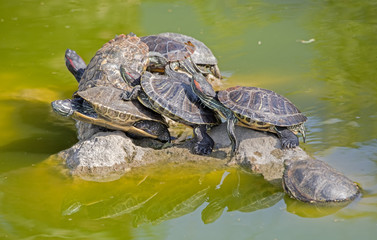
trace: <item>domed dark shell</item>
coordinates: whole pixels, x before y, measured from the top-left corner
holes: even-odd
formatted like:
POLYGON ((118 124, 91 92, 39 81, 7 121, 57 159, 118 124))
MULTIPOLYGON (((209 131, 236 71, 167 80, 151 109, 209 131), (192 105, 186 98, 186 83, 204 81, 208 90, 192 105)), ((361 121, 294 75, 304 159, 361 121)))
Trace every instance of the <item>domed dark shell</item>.
POLYGON ((202 64, 217 65, 217 60, 210 49, 202 42, 192 37, 183 34, 168 32, 164 33, 161 33, 157 35, 170 38, 182 43, 191 42, 195 47, 195 51, 191 56, 192 59, 195 64, 202 64))
POLYGON ((286 98, 270 90, 254 87, 249 87, 237 86, 229 88, 218 93, 218 98, 221 103, 236 114, 243 116, 254 121, 267 123, 278 126, 291 126, 301 124, 308 119, 286 98))
POLYGON ((322 161, 313 159, 306 160, 301 160, 295 161, 287 160, 284 162, 285 166, 283 177, 283 185, 284 189, 291 197, 304 202, 318 203, 331 202, 342 202, 352 200, 359 194, 359 187, 347 177, 322 161))
POLYGON ((157 52, 161 54, 163 56, 169 61, 173 62, 174 61, 179 61, 184 60, 184 59, 189 57, 195 50, 195 46, 189 44, 176 41, 174 39, 166 37, 155 35, 151 35, 149 36, 145 36, 140 38, 142 42, 144 42, 148 47, 150 52, 157 52))
POLYGON ((140 74, 145 70, 149 60, 148 55, 149 50, 147 45, 144 43, 137 37, 133 35, 123 35, 123 34, 116 37, 105 44, 98 50, 88 65, 79 83, 79 91, 83 91, 89 88, 99 86, 110 86, 121 89, 129 89, 128 85, 122 78, 119 70, 121 64, 126 65, 135 72, 140 74))
POLYGON ((175 73, 175 77, 167 75, 152 74, 147 71, 142 77, 141 85, 145 93, 154 107, 158 112, 175 120, 189 125, 194 124, 219 124, 220 122, 213 111, 202 105, 197 96, 192 91, 190 84, 190 77, 183 73, 175 73))

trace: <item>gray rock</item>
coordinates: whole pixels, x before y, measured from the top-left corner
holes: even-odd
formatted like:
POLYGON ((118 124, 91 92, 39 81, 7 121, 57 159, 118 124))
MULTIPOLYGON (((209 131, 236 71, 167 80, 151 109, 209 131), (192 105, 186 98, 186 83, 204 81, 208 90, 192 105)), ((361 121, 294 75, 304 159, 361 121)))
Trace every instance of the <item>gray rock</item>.
POLYGON ((277 180, 281 184, 284 166, 283 162, 287 159, 294 160, 310 158, 301 148, 285 150, 281 150, 279 139, 273 134, 256 131, 249 129, 240 127, 236 127, 236 134, 240 142, 239 152, 235 156, 231 157, 230 150, 230 142, 226 130, 226 125, 224 124, 211 129, 209 133, 216 143, 215 148, 212 154, 208 156, 201 156, 192 154, 191 151, 193 145, 193 141, 189 140, 179 144, 174 144, 168 148, 156 150, 148 146, 154 146, 156 141, 151 139, 133 140, 126 136, 123 132, 117 131, 102 132, 101 129, 89 124, 77 123, 79 142, 70 148, 59 153, 58 156, 65 160, 67 166, 72 174, 87 180, 100 181, 109 181, 117 179, 131 169, 157 162, 167 162, 203 164, 220 167, 225 167, 231 165, 239 165, 255 173, 262 174, 266 180, 271 181, 277 180))
MULTIPOLYGON (((255 173, 262 174, 266 180, 271 181, 277 180, 280 182, 283 174, 284 166, 284 160, 289 159, 293 161, 301 159, 310 159, 309 155, 299 147, 291 149, 282 149, 280 141, 275 134, 269 133, 267 132, 255 131, 251 129, 236 126, 236 135, 240 143, 238 152, 231 161, 230 164, 239 165, 255 173)), ((231 143, 226 133, 226 124, 215 127, 210 134, 216 143, 215 148, 229 148, 231 143)))

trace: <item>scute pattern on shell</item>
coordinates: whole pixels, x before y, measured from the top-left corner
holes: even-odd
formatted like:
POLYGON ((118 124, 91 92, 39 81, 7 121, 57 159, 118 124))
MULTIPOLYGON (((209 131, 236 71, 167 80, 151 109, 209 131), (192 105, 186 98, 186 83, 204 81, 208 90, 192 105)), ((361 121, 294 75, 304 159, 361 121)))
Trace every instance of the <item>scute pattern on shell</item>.
POLYGON ((172 62, 175 61, 179 61, 189 57, 195 51, 195 47, 192 45, 176 41, 170 38, 155 35, 151 35, 149 36, 141 37, 140 39, 149 47, 149 51, 152 52, 157 52, 163 55, 167 60, 172 62))
POLYGON ((103 47, 97 51, 94 57, 92 58, 85 71, 79 85, 79 92, 95 86, 112 86, 121 89, 129 89, 128 85, 122 78, 119 70, 121 64, 127 65, 133 70, 140 74, 144 71, 149 60, 147 55, 149 51, 148 46, 141 41, 138 37, 134 36, 124 35, 123 34, 116 37, 103 45, 103 47))
POLYGON ((322 161, 313 159, 306 160, 301 160, 295 161, 285 160, 285 168, 283 176, 283 186, 286 192, 292 197, 301 201, 314 203, 327 202, 335 202, 348 201, 353 199, 358 195, 359 191, 358 186, 345 176, 327 164, 322 161))
POLYGON ((153 120, 158 121, 166 125, 165 120, 160 115, 149 109, 144 107, 143 105, 136 100, 129 101, 125 101, 121 98, 122 90, 113 87, 97 86, 99 87, 90 88, 84 91, 78 92, 78 95, 90 103, 98 114, 102 117, 108 120, 113 123, 120 124, 120 125, 138 120, 153 120))
POLYGON ((144 91, 155 105, 156 104, 161 114, 169 117, 175 120, 189 125, 194 124, 220 124, 219 120, 211 110, 203 106, 196 95, 192 91, 190 84, 190 77, 182 73, 176 73, 181 77, 177 78, 173 78, 165 75, 152 74, 147 71, 143 76, 141 84, 144 91))
POLYGON ((223 105, 237 114, 244 116, 256 121, 272 124, 278 126, 291 126, 303 123, 308 119, 286 98, 270 90, 254 87, 249 87, 235 86, 237 87, 232 87, 218 93, 218 99, 223 105))
POLYGON ((191 42, 195 47, 196 48, 194 52, 191 56, 192 59, 195 64, 210 65, 217 65, 217 60, 210 49, 202 42, 192 37, 185 35, 177 33, 168 32, 166 33, 162 33, 157 35, 160 36, 171 38, 177 41, 185 43, 186 42, 191 42))

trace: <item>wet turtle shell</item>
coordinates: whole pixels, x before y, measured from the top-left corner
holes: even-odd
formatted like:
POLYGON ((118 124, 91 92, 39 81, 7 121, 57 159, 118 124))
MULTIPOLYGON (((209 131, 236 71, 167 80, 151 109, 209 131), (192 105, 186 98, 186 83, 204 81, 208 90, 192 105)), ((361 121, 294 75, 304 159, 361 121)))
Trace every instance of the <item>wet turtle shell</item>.
POLYGON ((204 71, 207 69, 207 70, 211 71, 213 75, 217 78, 221 79, 220 71, 217 66, 218 62, 216 58, 210 49, 202 42, 192 37, 183 34, 168 32, 164 33, 161 33, 156 36, 160 36, 170 38, 175 40, 179 42, 185 43, 189 42, 193 44, 195 47, 195 51, 192 53, 191 58, 194 63, 200 68, 204 71))
POLYGON ((289 127, 294 127, 302 125, 307 119, 297 108, 297 107, 286 98, 270 90, 254 87, 249 87, 235 86, 218 92, 218 99, 224 106, 232 111, 239 120, 240 125, 258 130, 275 132, 274 126, 289 127))
POLYGON ((301 160, 295 161, 287 160, 284 162, 285 168, 283 176, 283 188, 291 197, 304 202, 318 203, 331 202, 342 202, 352 200, 359 194, 359 189, 357 185, 341 173, 322 161, 311 159, 301 160))
POLYGON ((164 75, 154 74, 147 72, 142 77, 141 82, 141 86, 148 98, 149 102, 157 112, 174 120, 189 125, 199 125, 203 124, 210 125, 215 125, 221 123, 213 111, 203 106, 196 95, 192 91, 190 84, 190 77, 183 73, 171 72, 164 75))
POLYGON ((105 44, 96 53, 88 65, 79 83, 78 91, 83 91, 89 88, 97 86, 112 86, 121 89, 128 89, 128 84, 122 80, 119 70, 121 64, 127 65, 132 70, 140 74, 145 70, 149 60, 148 55, 148 46, 144 43, 139 38, 132 34, 126 35, 123 34, 116 37, 105 44))
POLYGON ((64 115, 57 110, 61 104, 70 104, 70 113, 65 115, 71 115, 74 119, 100 126, 115 130, 121 130, 138 136, 156 138, 165 141, 169 141, 170 137, 165 120, 158 114, 142 105, 137 100, 127 101, 123 101, 120 96, 123 91, 113 87, 98 86, 82 91, 76 92, 77 97, 73 99, 61 100, 54 101, 52 104, 54 110, 62 115, 64 115), (147 128, 143 127, 143 124, 147 124, 147 128), (149 129, 154 127, 157 129, 149 129))

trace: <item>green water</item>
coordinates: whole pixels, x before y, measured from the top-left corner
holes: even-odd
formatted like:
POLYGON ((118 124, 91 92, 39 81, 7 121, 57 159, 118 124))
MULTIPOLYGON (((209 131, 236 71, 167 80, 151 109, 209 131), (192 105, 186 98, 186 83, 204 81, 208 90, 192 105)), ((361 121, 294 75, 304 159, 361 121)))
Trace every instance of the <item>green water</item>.
POLYGON ((377 233, 377 78, 377 2, 368 0, 354 1, 176 1, 145 1, 141 0, 119 1, 0 1, 0 216, 0 239, 374 239, 377 233), (52 113, 49 104, 52 100, 69 98, 78 85, 63 65, 65 48, 75 49, 87 62, 104 43, 118 34, 131 31, 139 36, 168 31, 179 32, 196 37, 206 43, 218 57, 220 69, 226 77, 225 86, 239 85, 256 86, 271 89, 291 99, 309 118, 307 142, 301 147, 314 157, 324 160, 361 185, 363 189, 363 196, 347 206, 335 208, 314 207, 289 199, 277 188, 264 181, 262 177, 237 169, 226 169, 213 166, 154 166, 147 170, 142 169, 113 182, 95 183, 69 177, 60 163, 48 157, 77 143, 75 128, 71 120, 61 118, 52 113))

